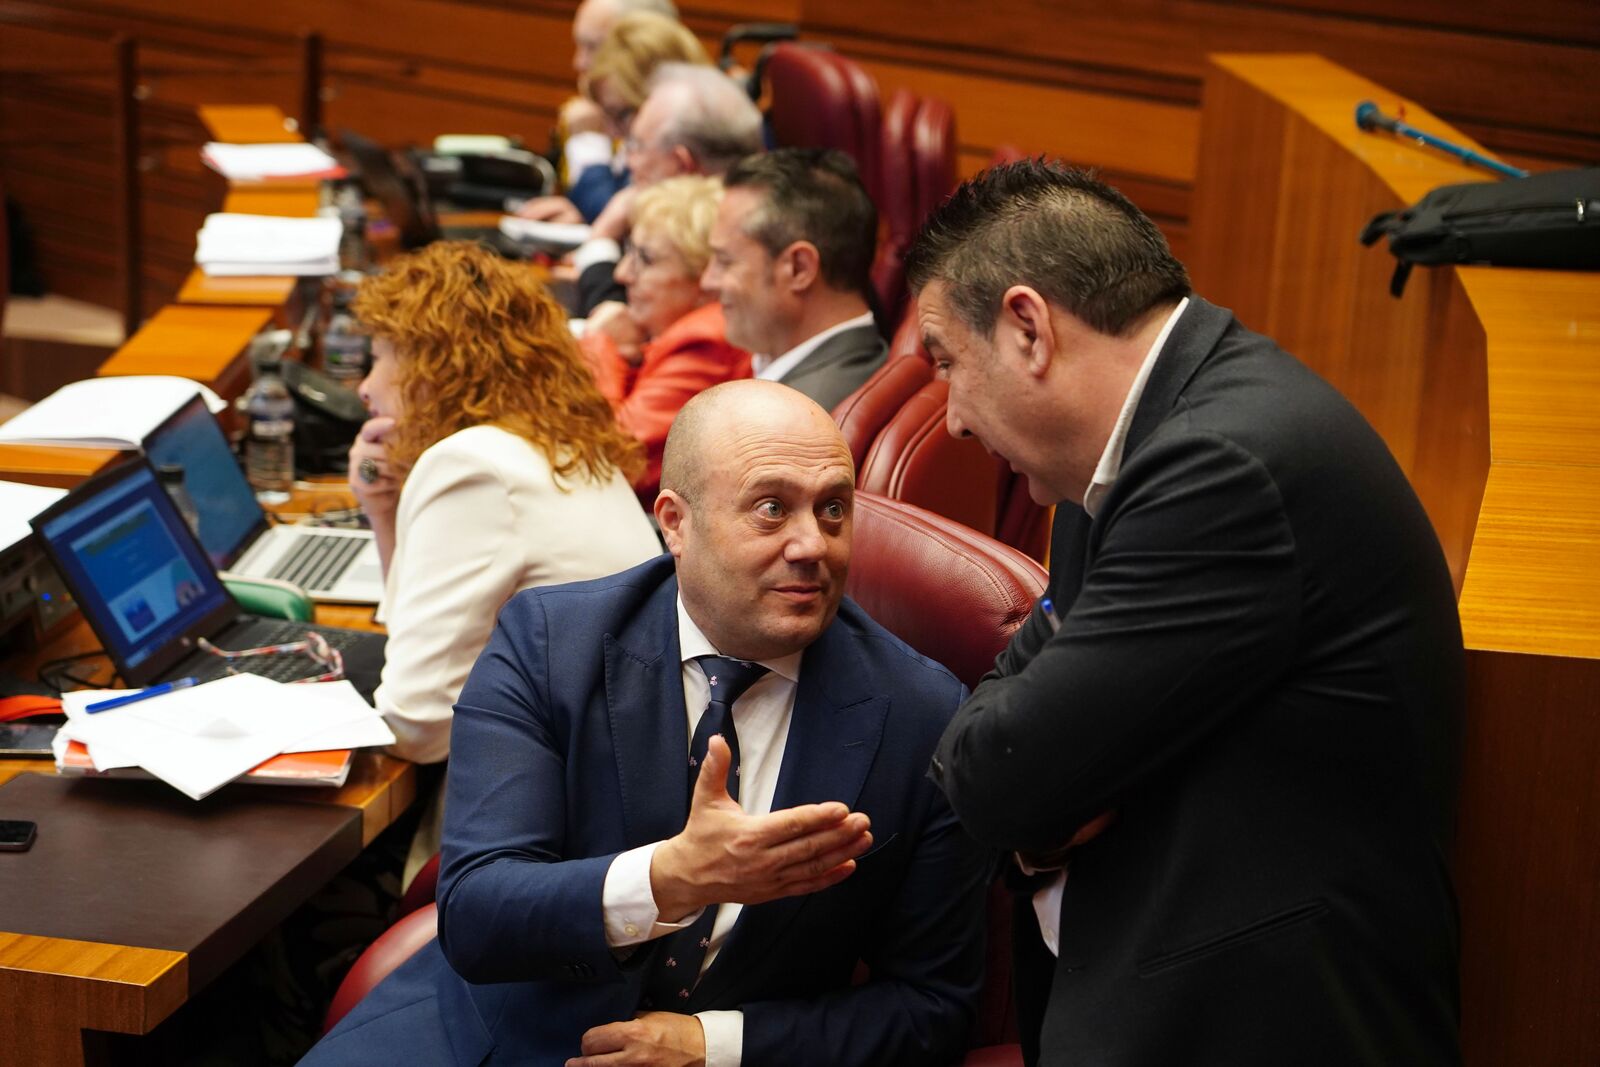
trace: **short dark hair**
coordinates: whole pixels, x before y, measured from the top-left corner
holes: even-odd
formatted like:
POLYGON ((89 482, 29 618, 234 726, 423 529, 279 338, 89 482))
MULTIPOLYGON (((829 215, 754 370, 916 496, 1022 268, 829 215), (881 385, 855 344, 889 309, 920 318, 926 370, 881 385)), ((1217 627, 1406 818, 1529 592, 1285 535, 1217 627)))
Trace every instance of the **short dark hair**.
POLYGON ((991 336, 1006 289, 1023 283, 1099 332, 1118 337, 1136 325, 1150 310, 1186 297, 1191 291, 1188 275, 1153 222, 1120 192, 1083 171, 1040 157, 992 167, 962 184, 925 222, 907 257, 907 279, 913 294, 935 280, 946 284, 952 312, 981 336, 991 336))
POLYGON ((822 279, 833 289, 868 295, 877 236, 877 211, 850 157, 837 149, 787 148, 745 157, 724 176, 725 189, 744 187, 764 190, 765 202, 747 223, 744 231, 775 257, 796 241, 807 240, 818 249, 822 279))

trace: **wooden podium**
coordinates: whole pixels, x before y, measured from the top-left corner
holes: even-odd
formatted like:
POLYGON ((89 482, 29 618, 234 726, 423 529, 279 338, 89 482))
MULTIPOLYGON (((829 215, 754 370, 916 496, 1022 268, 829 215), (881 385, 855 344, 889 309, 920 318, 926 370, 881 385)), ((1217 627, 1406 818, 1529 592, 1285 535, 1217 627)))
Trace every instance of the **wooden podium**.
POLYGON ((1600 274, 1477 267, 1416 269, 1401 300, 1387 293, 1395 262, 1383 245, 1363 249, 1356 238, 1371 215, 1408 206, 1438 184, 1495 179, 1415 144, 1357 130, 1356 104, 1369 99, 1390 114, 1403 102, 1408 123, 1460 144, 1479 147, 1421 107, 1314 55, 1215 55, 1206 79, 1189 259, 1197 290, 1303 359, 1351 399, 1383 435, 1417 490, 1445 548, 1459 599, 1470 676, 1454 869, 1462 919, 1462 1040, 1468 1065, 1600 1063, 1600 274))

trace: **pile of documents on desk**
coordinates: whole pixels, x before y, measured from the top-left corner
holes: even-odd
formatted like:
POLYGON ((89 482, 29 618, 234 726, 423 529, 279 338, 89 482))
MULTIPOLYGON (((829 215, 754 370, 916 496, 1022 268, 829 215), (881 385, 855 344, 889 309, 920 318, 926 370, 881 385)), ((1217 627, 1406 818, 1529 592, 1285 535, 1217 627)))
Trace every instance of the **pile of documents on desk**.
POLYGON ((314 145, 302 142, 235 144, 210 141, 202 149, 202 160, 213 169, 231 181, 307 181, 345 177, 346 172, 331 155, 314 145))
POLYGON ((198 235, 195 261, 210 276, 276 276, 331 275, 339 270, 339 247, 343 231, 342 222, 336 217, 295 218, 228 213, 215 213, 208 216, 198 235))
POLYGON ((87 706, 135 691, 76 691, 63 694, 62 704, 68 720, 56 736, 55 753, 58 770, 67 774, 105 773, 135 769, 163 780, 197 801, 241 775, 266 784, 342 785, 348 772, 350 748, 392 744, 394 736, 377 711, 365 702, 348 681, 286 685, 257 675, 239 674, 90 714, 87 706), (316 774, 272 773, 273 765, 291 753, 329 753, 337 758, 301 762, 323 770, 316 774))

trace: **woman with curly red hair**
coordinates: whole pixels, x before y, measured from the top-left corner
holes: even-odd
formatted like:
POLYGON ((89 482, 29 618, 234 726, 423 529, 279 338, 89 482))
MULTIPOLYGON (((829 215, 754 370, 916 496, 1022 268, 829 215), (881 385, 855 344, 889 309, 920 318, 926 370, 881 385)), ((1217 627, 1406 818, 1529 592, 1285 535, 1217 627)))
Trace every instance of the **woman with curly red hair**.
POLYGON ((408 255, 363 282, 352 309, 373 336, 373 364, 359 390, 372 415, 350 451, 349 484, 371 520, 385 572, 384 617, 389 633, 385 667, 374 700, 397 736, 396 754, 418 762, 437 762, 447 757, 453 704, 506 599, 529 586, 588 579, 624 570, 660 552, 660 545, 628 482, 643 464, 641 446, 618 426, 569 332, 564 311, 525 266, 509 263, 475 244, 445 241, 408 255))

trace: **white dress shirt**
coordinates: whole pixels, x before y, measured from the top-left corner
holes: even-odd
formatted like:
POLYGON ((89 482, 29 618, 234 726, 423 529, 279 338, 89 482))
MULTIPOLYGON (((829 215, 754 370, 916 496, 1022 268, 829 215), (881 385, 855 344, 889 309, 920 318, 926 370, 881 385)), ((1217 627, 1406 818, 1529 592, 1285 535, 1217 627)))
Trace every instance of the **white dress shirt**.
POLYGON ((788 374, 825 342, 840 333, 863 326, 872 326, 875 321, 870 311, 839 323, 814 335, 780 356, 752 355, 752 368, 756 379, 779 381, 788 374))
MULTIPOLYGON (((761 663, 770 670, 734 702, 732 712, 739 743, 739 806, 750 815, 770 812, 785 751, 803 651, 761 663)), ((608 944, 615 949, 637 945, 691 926, 702 912, 695 912, 674 923, 661 923, 650 883, 650 864, 660 841, 619 854, 607 871, 602 894, 602 913, 608 944)), ((709 703, 709 685, 696 656, 721 655, 687 614, 680 596, 677 603, 682 678, 689 739, 709 703)), ((706 1067, 738 1067, 742 1057, 742 1011, 698 1012, 706 1040, 706 1067)), ((719 907, 700 974, 710 967, 742 909, 742 905, 726 902, 719 907)))
MULTIPOLYGON (((1173 328, 1190 301, 1187 297, 1180 302, 1167 319, 1136 374, 1085 494, 1082 506, 1092 518, 1119 474, 1131 422, 1151 372, 1173 328)), ((1052 955, 1059 956, 1059 919, 1067 871, 1064 866, 1051 883, 1035 892, 1032 903, 1044 943, 1052 955)), ((1027 874, 1039 873, 1018 856, 1018 866, 1027 874)))

